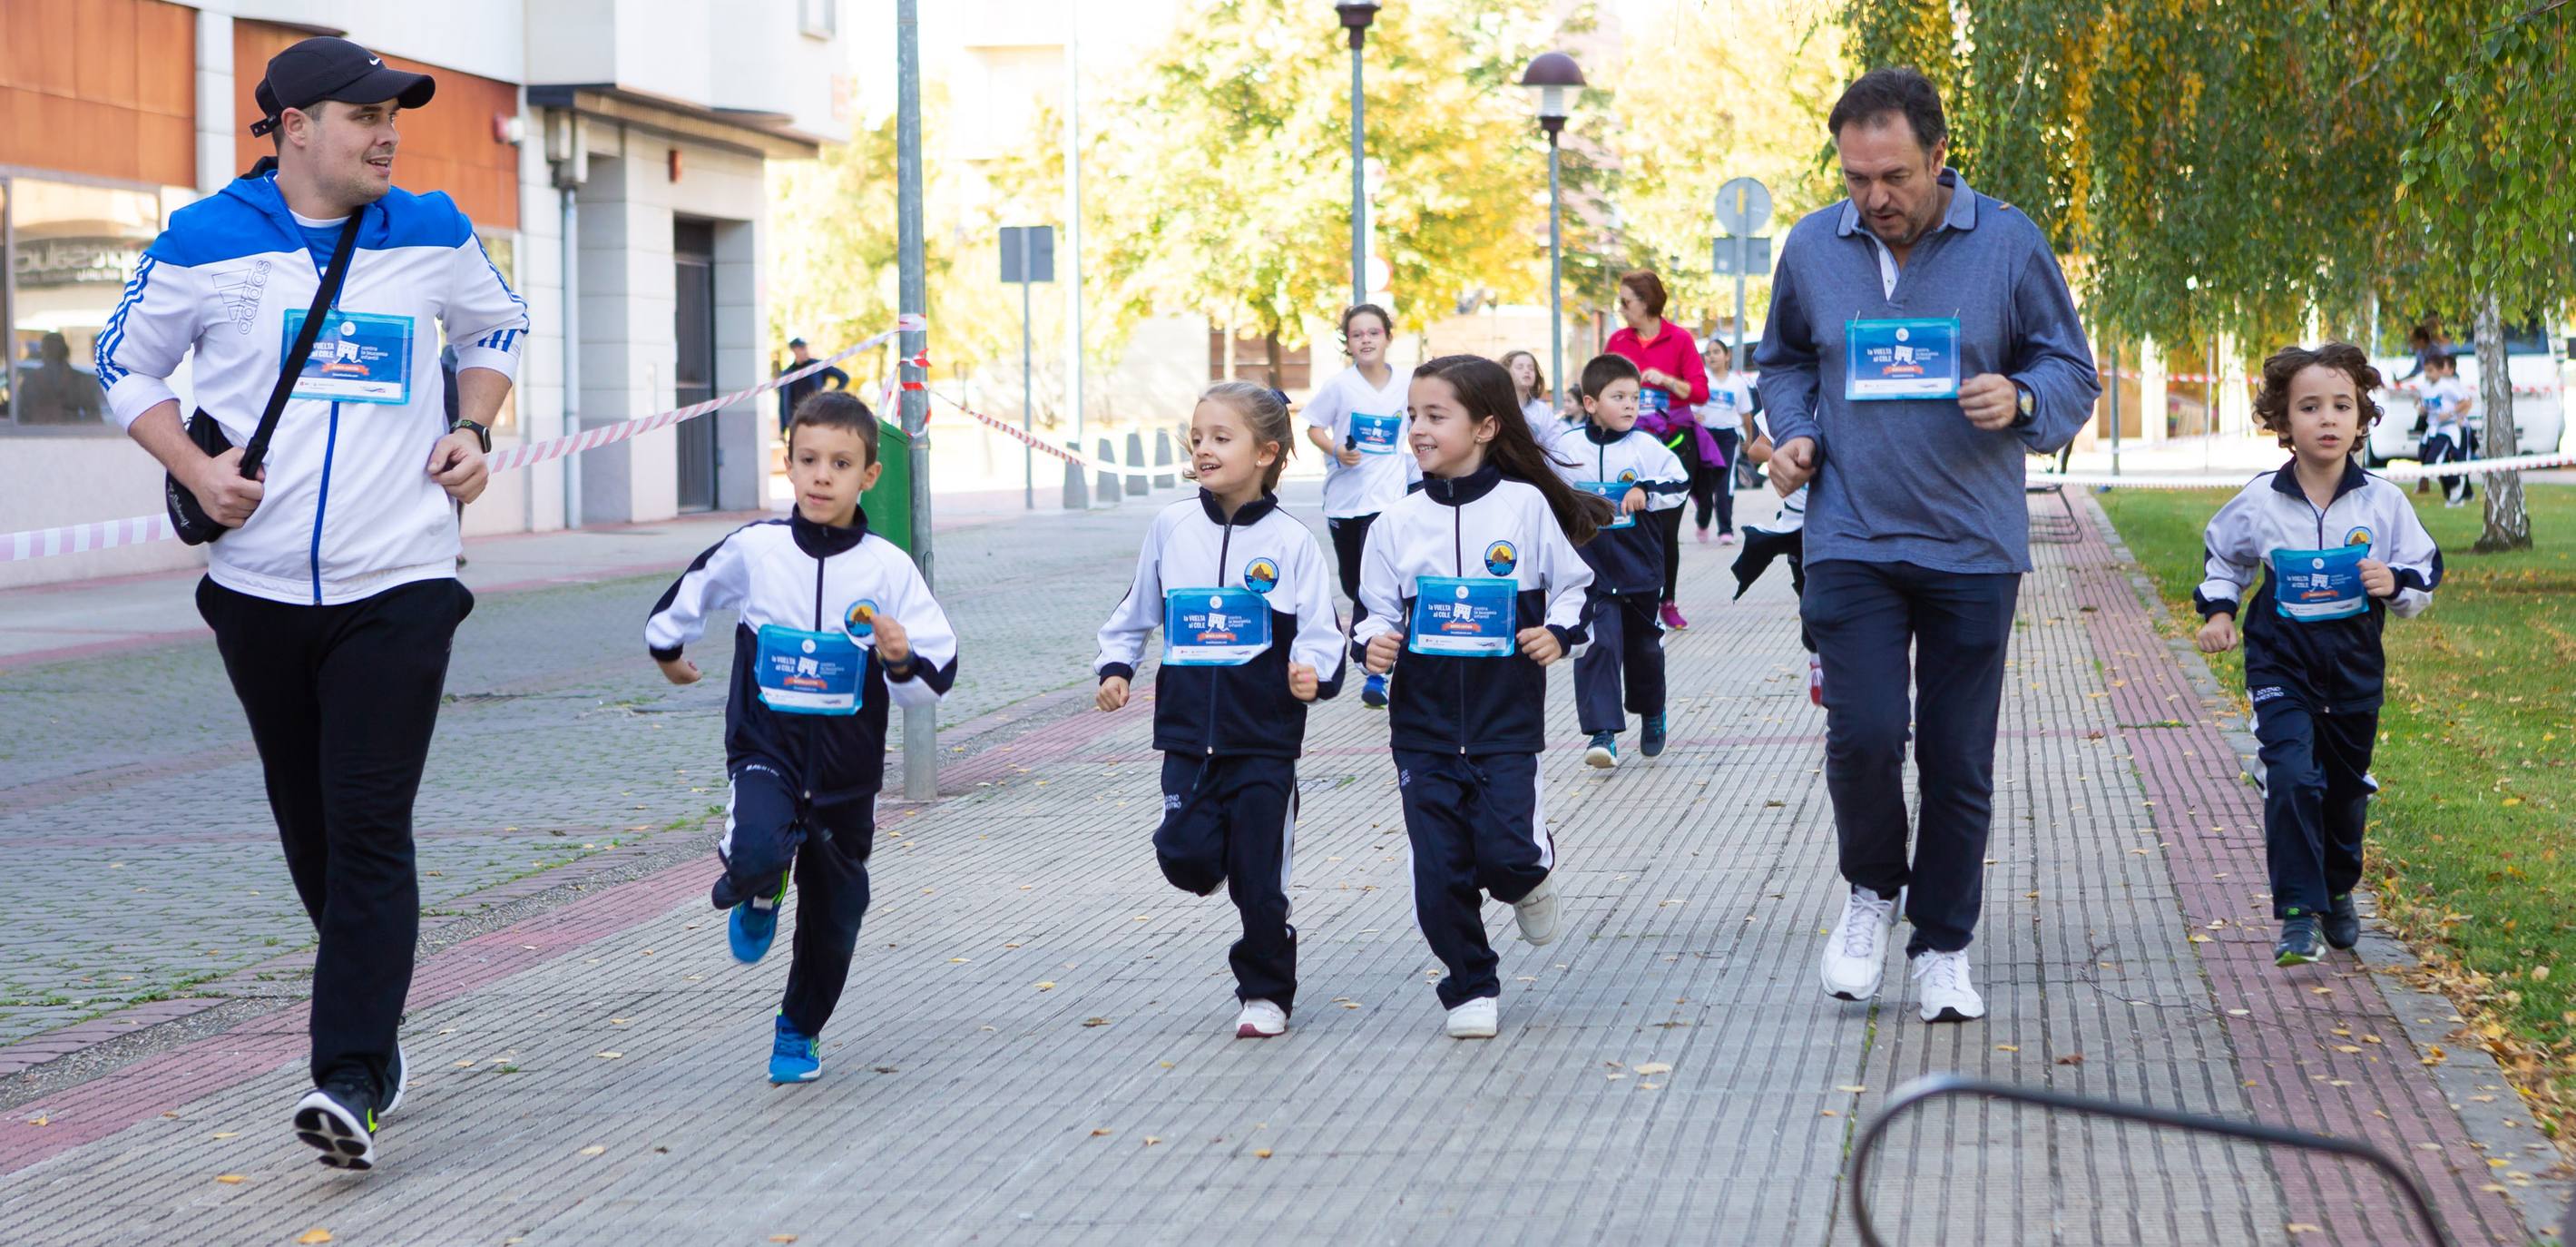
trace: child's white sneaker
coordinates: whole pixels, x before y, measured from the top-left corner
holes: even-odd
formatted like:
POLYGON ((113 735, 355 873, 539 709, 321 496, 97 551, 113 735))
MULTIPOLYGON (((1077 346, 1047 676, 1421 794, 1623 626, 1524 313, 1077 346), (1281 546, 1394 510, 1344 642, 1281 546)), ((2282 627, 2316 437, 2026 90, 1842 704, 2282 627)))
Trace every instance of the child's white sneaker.
POLYGON ((1288 1023, 1288 1016, 1282 1008, 1273 1002, 1263 999, 1247 999, 1242 1002, 1242 1008, 1236 1023, 1235 1034, 1237 1038, 1261 1038, 1274 1037, 1284 1033, 1288 1023))
POLYGON ((1963 951, 1947 952, 1927 951, 1912 957, 1911 973, 1917 985, 1920 1019, 1928 1023, 1969 1021, 1983 1018, 1987 1009, 1971 982, 1967 953, 1963 951))
POLYGON ((1545 946, 1558 936, 1559 920, 1558 906, 1553 890, 1553 876, 1549 875, 1519 901, 1514 903, 1515 915, 1522 938, 1532 946, 1545 946))
POLYGON ((1475 997, 1448 1010, 1445 1025, 1447 1036, 1454 1038, 1493 1038, 1499 1033, 1498 1001, 1493 997, 1475 997))

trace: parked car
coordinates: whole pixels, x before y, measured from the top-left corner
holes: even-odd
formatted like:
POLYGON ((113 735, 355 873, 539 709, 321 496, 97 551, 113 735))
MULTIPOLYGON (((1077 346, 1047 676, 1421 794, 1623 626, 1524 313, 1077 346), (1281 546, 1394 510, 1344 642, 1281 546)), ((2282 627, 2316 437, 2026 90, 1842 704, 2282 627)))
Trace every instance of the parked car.
MULTIPOLYGON (((2565 386, 2562 360, 2551 339, 2536 334, 2511 336, 2507 341, 2507 366, 2515 390, 2513 411, 2519 454, 2551 453, 2559 449, 2565 430, 2565 386)), ((2393 380, 2415 368, 2412 356, 2383 356, 2372 361, 2393 384, 2373 395, 2385 412, 2367 439, 2367 464, 2376 468, 2394 460, 2419 460, 2421 435, 2416 397, 2422 378, 2396 384, 2393 380)), ((2455 348, 2459 377, 2474 390, 2480 388, 2480 368, 2474 350, 2464 342, 2455 348)), ((2479 455, 2491 458, 2495 453, 2486 437, 2483 404, 2471 413, 2469 425, 2480 436, 2479 455)))

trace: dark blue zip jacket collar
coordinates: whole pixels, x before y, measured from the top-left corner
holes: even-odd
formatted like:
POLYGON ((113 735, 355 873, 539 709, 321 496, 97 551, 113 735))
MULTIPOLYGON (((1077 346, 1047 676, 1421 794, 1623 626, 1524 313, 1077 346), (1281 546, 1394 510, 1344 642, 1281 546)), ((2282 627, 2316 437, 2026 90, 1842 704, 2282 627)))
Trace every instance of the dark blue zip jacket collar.
POLYGON ((1209 490, 1201 487, 1198 496, 1202 509, 1210 521, 1221 525, 1250 526, 1277 508, 1278 502, 1275 494, 1267 492, 1243 506, 1230 519, 1224 512, 1223 503, 1209 490))
MULTIPOLYGON (((2297 476, 2297 461, 2294 456, 2273 475, 2272 487, 2275 491, 2305 500, 2306 496, 2297 476)), ((2357 462, 2347 457, 2344 466, 2344 471, 2336 487, 2334 498, 2338 499, 2368 483, 2368 475, 2357 462)))
POLYGON ((800 509, 792 511, 789 522, 795 543, 801 551, 817 559, 830 558, 855 548, 868 536, 869 529, 864 507, 855 510, 854 522, 849 527, 837 527, 817 523, 804 516, 800 509))
POLYGON ((1489 462, 1465 476, 1451 478, 1425 477, 1422 490, 1440 504, 1454 507, 1464 506, 1490 494, 1503 478, 1499 466, 1489 462))

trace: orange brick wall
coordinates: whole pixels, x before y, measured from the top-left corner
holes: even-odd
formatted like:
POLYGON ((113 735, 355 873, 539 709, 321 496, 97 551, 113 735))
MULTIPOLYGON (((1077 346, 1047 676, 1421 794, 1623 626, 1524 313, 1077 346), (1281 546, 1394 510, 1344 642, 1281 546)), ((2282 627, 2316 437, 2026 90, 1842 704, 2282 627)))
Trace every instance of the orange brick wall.
POLYGON ((194 129, 195 11, 159 0, 0 0, 0 163, 157 185, 196 185, 194 129))

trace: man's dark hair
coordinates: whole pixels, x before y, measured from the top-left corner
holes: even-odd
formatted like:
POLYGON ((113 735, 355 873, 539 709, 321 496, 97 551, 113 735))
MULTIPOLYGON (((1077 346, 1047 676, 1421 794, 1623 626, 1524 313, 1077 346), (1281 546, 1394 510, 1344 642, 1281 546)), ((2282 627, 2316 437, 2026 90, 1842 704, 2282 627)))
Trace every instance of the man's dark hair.
POLYGON ((1922 149, 1927 151, 1948 137, 1944 109, 1937 90, 1921 73, 1910 67, 1883 67, 1868 72, 1849 86, 1828 115, 1829 131, 1838 139, 1846 126, 1855 123, 1867 124, 1892 112, 1905 118, 1922 149))
POLYGON ((1641 381, 1640 371, 1632 361, 1616 354, 1603 354, 1593 358, 1584 367, 1580 375, 1580 396, 1597 400, 1610 385, 1618 380, 1641 381))
POLYGON ((794 429, 810 427, 843 429, 857 434, 864 445, 869 463, 879 463, 879 431, 877 418, 868 406, 855 395, 839 390, 826 390, 809 395, 796 406, 788 432, 792 449, 794 429))

